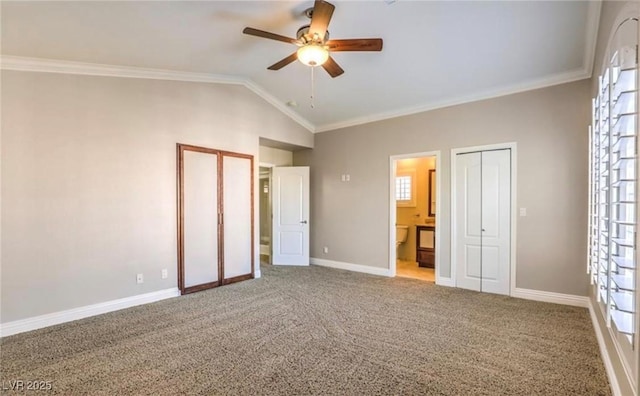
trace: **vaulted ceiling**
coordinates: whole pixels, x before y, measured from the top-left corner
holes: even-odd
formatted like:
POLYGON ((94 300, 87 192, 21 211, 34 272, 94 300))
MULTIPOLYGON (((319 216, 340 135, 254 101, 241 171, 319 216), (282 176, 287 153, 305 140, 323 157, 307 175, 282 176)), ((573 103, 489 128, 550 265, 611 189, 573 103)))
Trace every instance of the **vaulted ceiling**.
POLYGON ((382 37, 385 43, 382 52, 339 52, 332 55, 346 72, 341 76, 331 79, 320 67, 315 70, 315 108, 310 107, 311 69, 296 61, 279 71, 269 71, 267 67, 295 51, 296 47, 290 44, 243 35, 243 27, 249 26, 294 38, 298 27, 309 23, 303 11, 313 5, 312 1, 268 1, 76 2, 1 1, 3 63, 8 59, 38 58, 180 72, 184 75, 210 75, 212 80, 241 81, 309 129, 321 131, 590 77, 600 9, 600 2, 578 1, 446 1, 371 0, 367 1, 331 1, 336 7, 329 28, 331 38, 382 37))

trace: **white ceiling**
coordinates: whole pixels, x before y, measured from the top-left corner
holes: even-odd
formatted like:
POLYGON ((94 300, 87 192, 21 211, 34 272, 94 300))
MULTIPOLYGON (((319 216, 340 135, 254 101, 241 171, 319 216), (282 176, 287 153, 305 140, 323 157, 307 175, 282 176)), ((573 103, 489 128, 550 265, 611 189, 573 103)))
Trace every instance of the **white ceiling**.
POLYGON ((329 29, 331 38, 381 37, 385 41, 382 53, 343 52, 332 54, 346 73, 332 80, 320 67, 315 72, 315 108, 310 108, 311 77, 310 68, 296 62, 278 71, 268 71, 267 67, 295 51, 295 45, 244 35, 241 30, 246 26, 294 37, 298 28, 309 21, 302 13, 313 1, 103 2, 1 2, 2 58, 27 57, 209 74, 239 79, 310 129, 320 131, 590 77, 600 9, 600 2, 574 1, 395 1, 371 0, 367 1, 333 1, 336 7, 329 29), (286 107, 288 101, 297 101, 298 107, 286 107))

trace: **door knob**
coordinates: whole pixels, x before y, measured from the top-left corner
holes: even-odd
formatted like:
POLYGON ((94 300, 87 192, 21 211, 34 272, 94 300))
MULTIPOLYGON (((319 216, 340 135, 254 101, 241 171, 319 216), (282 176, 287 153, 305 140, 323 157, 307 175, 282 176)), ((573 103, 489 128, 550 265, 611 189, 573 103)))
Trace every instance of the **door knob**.
POLYGON ((305 220, 299 222, 302 224, 307 224, 307 221, 305 220))

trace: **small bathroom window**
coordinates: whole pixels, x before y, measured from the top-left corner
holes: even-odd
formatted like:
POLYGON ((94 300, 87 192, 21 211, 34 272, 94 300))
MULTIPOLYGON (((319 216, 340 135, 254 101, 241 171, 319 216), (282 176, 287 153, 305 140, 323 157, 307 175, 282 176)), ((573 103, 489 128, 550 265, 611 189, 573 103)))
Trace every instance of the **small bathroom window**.
POLYGON ((409 171, 398 172, 396 176, 395 183, 395 192, 396 202, 397 206, 412 207, 416 207, 415 188, 415 170, 409 171))

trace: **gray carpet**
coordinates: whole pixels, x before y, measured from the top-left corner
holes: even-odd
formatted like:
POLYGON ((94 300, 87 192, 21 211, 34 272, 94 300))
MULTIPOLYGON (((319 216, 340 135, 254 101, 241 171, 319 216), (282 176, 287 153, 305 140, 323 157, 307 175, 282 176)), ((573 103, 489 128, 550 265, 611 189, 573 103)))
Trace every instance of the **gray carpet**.
POLYGON ((2 339, 1 360, 2 382, 19 379, 51 381, 54 393, 69 395, 91 394, 104 395, 130 394, 303 395, 610 395, 609 387, 587 309, 535 302, 444 287, 409 279, 392 279, 318 267, 287 268, 264 266, 262 278, 13 336, 2 339))

